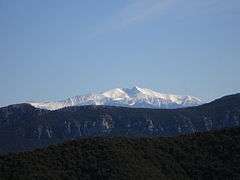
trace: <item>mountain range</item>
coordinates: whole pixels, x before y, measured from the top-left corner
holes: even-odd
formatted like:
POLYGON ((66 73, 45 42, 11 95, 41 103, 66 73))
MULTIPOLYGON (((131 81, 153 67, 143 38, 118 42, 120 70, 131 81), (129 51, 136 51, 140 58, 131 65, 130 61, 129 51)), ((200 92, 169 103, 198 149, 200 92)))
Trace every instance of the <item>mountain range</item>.
POLYGON ((95 105, 66 107, 58 110, 52 111, 44 109, 35 108, 29 104, 18 104, 0 108, 0 153, 15 152, 29 150, 73 139, 84 138, 91 136, 103 136, 146 137, 172 136, 210 130, 240 125, 240 93, 234 95, 226 96, 209 103, 194 107, 175 109, 160 109, 138 108, 133 108, 95 105))
POLYGON ((186 95, 181 95, 163 94, 150 90, 151 89, 141 88, 136 86, 130 89, 126 88, 118 88, 101 93, 97 94, 90 94, 77 96, 69 98, 65 100, 60 101, 40 102, 26 102, 35 107, 44 109, 53 110, 60 109, 66 107, 72 106, 95 105, 99 105, 120 106, 124 107, 145 108, 166 108, 164 109, 180 108, 200 105, 204 103, 201 100, 195 97, 186 95))

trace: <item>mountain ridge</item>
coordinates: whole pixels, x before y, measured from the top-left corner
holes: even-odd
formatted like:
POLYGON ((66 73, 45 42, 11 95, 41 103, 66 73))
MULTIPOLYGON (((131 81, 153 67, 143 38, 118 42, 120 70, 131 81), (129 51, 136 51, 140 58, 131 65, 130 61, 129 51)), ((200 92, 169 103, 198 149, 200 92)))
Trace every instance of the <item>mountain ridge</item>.
POLYGON ((59 109, 70 106, 96 105, 103 105, 118 106, 129 107, 140 108, 138 107, 147 108, 162 108, 166 109, 187 107, 200 105, 204 103, 201 100, 195 97, 186 95, 181 95, 163 94, 150 90, 151 89, 141 88, 136 86, 130 89, 128 88, 117 88, 104 92, 98 94, 96 93, 92 93, 84 95, 76 96, 69 98, 65 100, 58 101, 42 102, 27 102, 35 107, 43 109, 54 110, 59 109))
POLYGON ((100 106, 96 105, 82 106, 67 107, 58 110, 52 111, 35 108, 29 104, 12 105, 4 108, 0 108, 0 153, 23 151, 45 146, 68 140, 93 136, 106 136, 145 137, 171 136, 196 132, 212 130, 227 127, 240 126, 240 95, 236 94, 220 98, 210 103, 194 107, 175 109, 160 109, 138 108, 131 108, 111 106, 100 106))

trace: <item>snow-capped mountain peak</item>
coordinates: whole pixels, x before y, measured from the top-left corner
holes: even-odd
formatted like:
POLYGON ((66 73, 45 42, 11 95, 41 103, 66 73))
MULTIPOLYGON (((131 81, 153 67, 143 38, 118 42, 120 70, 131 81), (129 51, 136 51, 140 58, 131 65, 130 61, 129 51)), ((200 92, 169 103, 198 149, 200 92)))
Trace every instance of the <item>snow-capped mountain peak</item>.
POLYGON ((196 106, 202 104, 201 100, 192 96, 180 95, 163 94, 150 90, 151 89, 141 88, 136 86, 130 89, 128 88, 116 88, 102 93, 96 94, 90 94, 72 97, 65 100, 59 101, 55 101, 43 103, 35 102, 27 102, 36 107, 45 109, 54 110, 69 106, 95 105, 108 105, 117 106, 132 107, 155 108, 179 108, 192 106, 196 106))
POLYGON ((102 95, 108 98, 111 98, 115 100, 123 99, 125 98, 129 98, 128 94, 121 88, 115 88, 117 89, 110 90, 106 92, 103 92, 102 95))

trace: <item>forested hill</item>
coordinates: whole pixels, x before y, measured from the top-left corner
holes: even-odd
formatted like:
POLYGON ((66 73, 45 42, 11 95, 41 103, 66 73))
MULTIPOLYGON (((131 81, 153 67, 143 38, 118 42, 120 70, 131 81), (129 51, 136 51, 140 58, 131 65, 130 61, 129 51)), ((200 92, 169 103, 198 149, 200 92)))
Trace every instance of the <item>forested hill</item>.
POLYGON ((146 138, 102 137, 93 137, 70 141, 63 143, 49 146, 49 147, 32 151, 5 155, 0 157, 0 180, 19 179, 29 180, 40 179, 49 179, 53 180, 66 179, 72 180, 76 179, 96 179, 100 180, 115 179, 157 179, 186 179, 240 179, 240 127, 236 127, 219 130, 172 137, 146 138))
POLYGON ((4 108, 0 108, 0 153, 15 152, 23 151, 45 146, 69 140, 94 136, 106 136, 145 137, 149 137, 170 136, 193 133, 195 132, 211 130, 240 125, 240 94, 227 96, 207 104, 196 107, 177 109, 157 109, 129 108, 109 106, 94 106, 70 107, 54 111, 43 110, 35 108, 28 104, 12 105, 4 108))

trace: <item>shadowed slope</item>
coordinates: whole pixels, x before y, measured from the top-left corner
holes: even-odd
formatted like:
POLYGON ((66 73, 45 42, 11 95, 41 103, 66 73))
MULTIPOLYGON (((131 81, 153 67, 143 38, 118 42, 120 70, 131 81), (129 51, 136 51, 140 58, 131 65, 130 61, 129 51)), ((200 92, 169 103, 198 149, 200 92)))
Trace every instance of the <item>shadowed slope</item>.
POLYGON ((123 138, 117 137, 113 138, 101 137, 95 137, 71 141, 55 145, 29 152, 25 152, 0 156, 0 179, 81 179, 174 179, 229 179, 227 178, 235 179, 240 178, 240 160, 239 156, 240 148, 240 127, 237 127, 220 130, 174 137, 150 138, 123 138))

